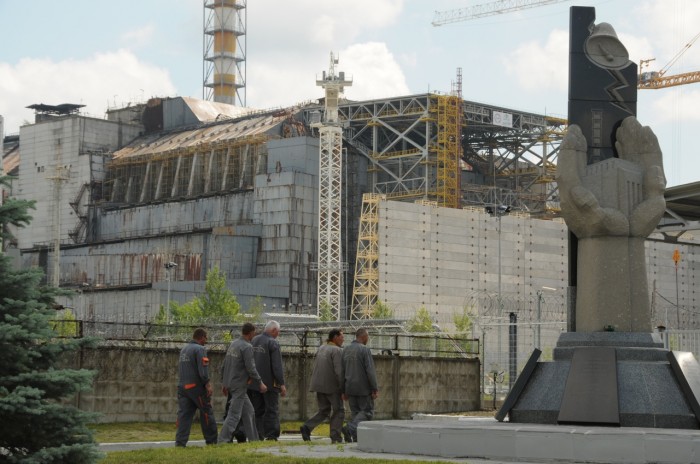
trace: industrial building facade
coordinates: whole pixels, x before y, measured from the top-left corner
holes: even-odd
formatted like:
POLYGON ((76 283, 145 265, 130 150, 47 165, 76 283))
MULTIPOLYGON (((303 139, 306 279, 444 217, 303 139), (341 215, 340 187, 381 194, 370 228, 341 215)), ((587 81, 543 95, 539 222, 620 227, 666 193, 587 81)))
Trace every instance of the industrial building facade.
MULTIPOLYGON (((32 226, 18 234, 17 248, 23 266, 43 266, 50 281, 79 292, 67 302, 79 318, 107 321, 149 321, 169 299, 183 302, 202 292, 207 271, 218 265, 245 310, 259 296, 269 312, 318 313, 314 264, 318 259, 318 201, 319 139, 310 122, 319 104, 262 112, 188 98, 167 98, 109 113, 105 121, 72 113, 43 118, 20 129, 18 177, 12 195, 38 201, 32 226)), ((339 110, 345 144, 342 199, 345 262, 349 263, 344 318, 369 316, 356 306, 381 300, 393 308, 398 318, 409 319, 419 307, 426 307, 437 325, 449 328, 455 315, 467 310, 481 325, 500 324, 514 311, 525 321, 564 321, 567 315, 567 227, 556 215, 557 197, 553 175, 563 121, 465 101, 453 96, 425 94, 390 99, 341 103, 339 110), (357 288, 366 295, 357 303, 351 296, 357 288)), ((674 315, 683 327, 697 327, 698 302, 695 287, 700 271, 698 242, 687 233, 677 243, 667 243, 658 233, 646 243, 654 322, 675 326, 674 315), (683 257, 676 274, 671 256, 677 247, 683 257)))

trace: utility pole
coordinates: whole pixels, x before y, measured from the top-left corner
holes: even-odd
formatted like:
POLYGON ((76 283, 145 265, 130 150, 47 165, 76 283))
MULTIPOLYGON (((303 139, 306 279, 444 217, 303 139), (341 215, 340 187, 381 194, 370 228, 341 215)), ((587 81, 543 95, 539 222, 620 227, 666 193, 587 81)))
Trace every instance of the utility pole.
POLYGON ((51 277, 51 285, 57 288, 60 284, 60 251, 61 229, 61 212, 62 204, 61 199, 62 185, 69 177, 63 172, 68 169, 61 164, 62 160, 61 151, 62 151, 61 140, 58 138, 55 155, 55 163, 54 174, 46 179, 53 181, 54 190, 53 195, 54 206, 53 213, 53 225, 54 229, 53 248, 53 257, 51 277))
POLYGON ((167 290, 166 313, 166 320, 167 328, 171 323, 170 301, 171 299, 171 283, 172 279, 171 274, 173 269, 174 269, 179 265, 176 263, 171 261, 164 264, 164 268, 165 267, 167 275, 167 290))
POLYGON ((679 251, 676 247, 673 254, 673 260, 675 264, 675 270, 676 292, 676 299, 677 319, 677 323, 676 330, 680 330, 680 317, 679 294, 678 271, 678 264, 681 260, 681 256, 679 251))

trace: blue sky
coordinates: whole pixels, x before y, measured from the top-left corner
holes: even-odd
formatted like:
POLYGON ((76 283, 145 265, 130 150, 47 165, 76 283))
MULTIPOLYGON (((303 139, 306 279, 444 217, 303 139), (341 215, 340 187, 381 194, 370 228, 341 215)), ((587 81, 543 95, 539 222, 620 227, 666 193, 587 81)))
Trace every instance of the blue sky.
MULTIPOLYGON (((352 87, 345 88, 348 99, 380 98, 430 91, 449 91, 458 67, 462 67, 464 99, 517 109, 566 117, 567 103, 568 12, 571 5, 596 6, 597 20, 612 23, 633 60, 656 57, 651 69, 663 67, 700 29, 700 2, 689 0, 612 0, 567 2, 433 28, 434 11, 460 8, 493 0, 294 0, 248 0, 247 106, 262 108, 286 106, 322 96, 314 78, 327 68, 330 50, 340 54, 340 68, 355 79, 352 87)), ((5 133, 17 133, 20 125, 33 119, 33 112, 24 107, 34 103, 83 103, 86 113, 102 118, 107 108, 159 96, 202 96, 203 1, 199 0, 42 0, 26 1, 0 0, 2 51, 0 55, 0 113, 5 119, 5 133)), ((669 185, 700 181, 700 162, 694 138, 700 124, 700 83, 667 89, 639 91, 638 119, 655 130, 662 146, 669 185)), ((700 40, 672 67, 668 74, 700 70, 700 40)))

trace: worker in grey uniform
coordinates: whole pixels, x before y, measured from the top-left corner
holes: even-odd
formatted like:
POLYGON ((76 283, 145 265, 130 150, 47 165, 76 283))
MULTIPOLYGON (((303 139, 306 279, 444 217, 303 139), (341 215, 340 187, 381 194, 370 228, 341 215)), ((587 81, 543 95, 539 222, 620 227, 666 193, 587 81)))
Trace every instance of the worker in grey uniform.
POLYGON ((238 423, 242 419, 244 431, 248 441, 259 440, 255 424, 254 408, 247 395, 247 388, 249 383, 258 383, 260 392, 264 393, 267 389, 256 369, 251 341, 255 334, 255 326, 250 323, 244 323, 241 336, 232 342, 227 350, 222 369, 223 395, 231 394, 231 402, 223 425, 218 438, 218 443, 229 443, 238 423))
POLYGON ((300 429, 303 441, 309 441, 312 430, 325 420, 330 418, 330 436, 332 443, 342 443, 341 435, 344 417, 343 390, 344 381, 342 359, 342 347, 344 340, 344 333, 338 329, 332 329, 329 333, 327 342, 320 346, 317 352, 312 372, 310 390, 316 393, 318 408, 318 412, 304 423, 300 429))
POLYGON ((345 381, 345 394, 351 410, 351 418, 343 429, 345 441, 357 441, 357 428, 359 423, 366 420, 371 420, 374 414, 374 401, 378 396, 379 391, 377 382, 376 373, 371 351, 366 345, 369 339, 368 331, 364 328, 360 328, 356 332, 355 340, 347 347, 343 351, 342 357, 345 381))
POLYGON ((189 438, 193 417, 198 408, 200 412, 200 422, 203 435, 207 444, 217 444, 217 426, 211 403, 211 398, 213 390, 209 376, 209 360, 205 346, 208 336, 206 330, 202 328, 196 328, 193 334, 192 340, 181 349, 178 366, 179 376, 177 389, 178 395, 178 402, 176 446, 185 447, 189 438))
POLYGON ((248 395, 255 409, 255 422, 260 439, 276 441, 280 437, 279 397, 285 397, 287 392, 284 379, 284 372, 280 347, 276 339, 280 333, 280 325, 277 321, 271 320, 265 326, 263 333, 255 336, 252 341, 253 350, 256 368, 261 376, 264 384, 268 387, 267 392, 260 392, 257 383, 253 383, 248 386, 248 395))

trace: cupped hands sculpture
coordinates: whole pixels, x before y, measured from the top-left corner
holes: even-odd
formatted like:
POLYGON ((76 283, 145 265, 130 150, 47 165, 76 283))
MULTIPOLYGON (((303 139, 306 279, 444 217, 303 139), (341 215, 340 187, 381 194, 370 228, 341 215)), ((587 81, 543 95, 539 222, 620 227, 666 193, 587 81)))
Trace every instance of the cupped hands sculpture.
POLYGON ((645 239, 654 229, 665 212, 663 160, 657 138, 649 127, 642 126, 635 117, 627 117, 616 131, 616 148, 618 157, 587 165, 588 142, 577 125, 571 125, 564 138, 559 155, 557 180, 559 188, 561 212, 568 226, 578 239, 578 252, 576 312, 576 330, 586 332, 607 330, 611 327, 618 331, 649 332, 651 326, 644 246, 645 239))

